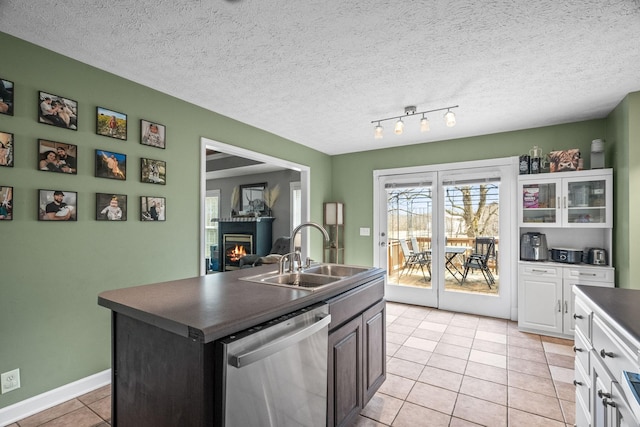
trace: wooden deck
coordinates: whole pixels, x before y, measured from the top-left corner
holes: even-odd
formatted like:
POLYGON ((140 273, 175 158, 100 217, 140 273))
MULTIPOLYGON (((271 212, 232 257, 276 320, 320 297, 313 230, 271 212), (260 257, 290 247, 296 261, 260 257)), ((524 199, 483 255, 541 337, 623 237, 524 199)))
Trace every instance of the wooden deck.
MULTIPOLYGON (((494 271, 495 284, 492 285, 490 290, 481 272, 476 270, 474 273, 470 271, 463 285, 462 285, 447 271, 445 275, 445 291, 472 292, 478 293, 498 295, 500 282, 499 277, 494 271)), ((405 286, 413 286, 423 288, 431 288, 432 284, 430 280, 428 271, 424 270, 427 280, 425 280, 420 270, 415 270, 409 274, 403 273, 401 278, 399 279, 400 270, 395 271, 390 274, 387 282, 405 286)))

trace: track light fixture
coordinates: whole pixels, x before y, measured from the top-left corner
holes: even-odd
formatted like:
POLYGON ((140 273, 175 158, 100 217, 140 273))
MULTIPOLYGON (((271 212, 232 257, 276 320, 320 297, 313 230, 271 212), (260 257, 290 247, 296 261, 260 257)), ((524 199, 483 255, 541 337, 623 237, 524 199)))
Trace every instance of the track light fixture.
POLYGON ((403 132, 405 123, 402 119, 406 117, 410 117, 416 115, 421 114, 422 118, 420 121, 420 132, 428 132, 430 129, 430 123, 426 115, 428 113, 447 110, 447 111, 444 115, 444 120, 447 127, 451 127, 455 126, 456 122, 455 114, 450 110, 459 107, 458 105, 430 110, 420 112, 416 112, 416 106, 409 106, 405 107, 405 115, 401 116, 396 116, 382 119, 374 120, 370 123, 378 123, 375 127, 374 136, 375 139, 379 139, 383 138, 383 128, 380 123, 383 121, 393 120, 397 119, 394 129, 394 134, 401 135, 403 132))

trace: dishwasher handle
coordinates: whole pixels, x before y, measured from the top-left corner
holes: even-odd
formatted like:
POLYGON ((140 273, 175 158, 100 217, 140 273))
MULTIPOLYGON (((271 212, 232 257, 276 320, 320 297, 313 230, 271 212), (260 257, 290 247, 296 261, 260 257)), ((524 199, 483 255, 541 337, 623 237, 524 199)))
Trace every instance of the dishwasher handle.
POLYGON ((305 339, 328 326, 331 321, 331 314, 327 315, 314 323, 304 327, 256 349, 243 353, 235 355, 229 355, 228 363, 237 368, 241 368, 265 358, 295 344, 305 339))

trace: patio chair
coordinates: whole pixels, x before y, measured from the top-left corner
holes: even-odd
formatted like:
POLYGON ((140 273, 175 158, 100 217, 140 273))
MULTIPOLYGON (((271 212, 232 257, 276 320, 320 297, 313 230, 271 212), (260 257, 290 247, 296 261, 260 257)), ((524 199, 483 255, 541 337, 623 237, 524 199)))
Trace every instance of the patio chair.
POLYGON ((461 284, 463 284, 467 277, 469 270, 480 270, 482 273, 490 289, 492 284, 495 284, 495 279, 488 265, 489 259, 495 258, 495 237, 477 237, 475 240, 474 252, 466 258, 464 265, 464 269, 461 284))
POLYGON ((406 270, 406 274, 410 274, 415 269, 420 269, 426 282, 431 279, 431 263, 430 259, 425 252, 415 252, 409 249, 406 240, 399 240, 405 261, 402 269, 400 272, 399 277, 400 279, 406 270), (430 275, 429 279, 427 279, 424 270, 425 265, 430 275))

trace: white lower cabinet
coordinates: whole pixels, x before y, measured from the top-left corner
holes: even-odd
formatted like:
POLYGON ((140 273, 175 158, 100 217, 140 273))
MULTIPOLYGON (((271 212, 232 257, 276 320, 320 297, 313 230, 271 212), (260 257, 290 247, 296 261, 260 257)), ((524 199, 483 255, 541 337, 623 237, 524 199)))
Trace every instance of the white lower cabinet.
POLYGON ((580 265, 564 265, 556 263, 520 262, 519 267, 518 294, 518 325, 520 330, 548 335, 564 337, 572 337, 574 333, 575 323, 579 314, 576 316, 572 287, 578 284, 595 286, 614 287, 614 269, 609 267, 587 267, 580 265))
POLYGON ((576 427, 638 427, 640 420, 636 419, 620 386, 621 374, 623 370, 637 371, 640 352, 640 344, 629 341, 627 334, 617 325, 609 322, 609 315, 578 292, 576 304, 582 311, 583 321, 576 323, 574 351, 576 351, 575 366, 576 406, 576 427))

